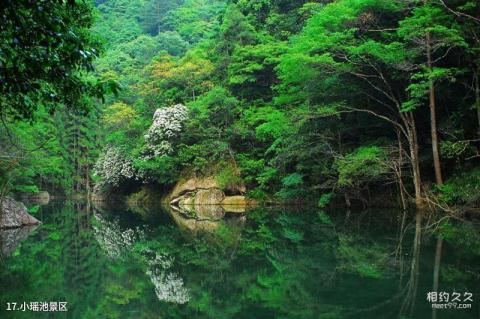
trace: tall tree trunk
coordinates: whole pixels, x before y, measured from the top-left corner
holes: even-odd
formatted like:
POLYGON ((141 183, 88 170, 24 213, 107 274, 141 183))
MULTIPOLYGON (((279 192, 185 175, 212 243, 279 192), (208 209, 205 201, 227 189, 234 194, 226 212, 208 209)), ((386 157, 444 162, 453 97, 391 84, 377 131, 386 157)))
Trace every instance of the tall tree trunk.
MULTIPOLYGON (((439 154, 438 137, 436 119, 436 111, 435 88, 434 82, 431 78, 429 81, 429 101, 430 113, 431 135, 433 156, 435 175, 437 185, 442 185, 443 181, 440 158, 439 154)), ((433 66, 432 59, 432 49, 431 34, 427 31, 426 38, 427 64, 428 70, 432 71, 433 66)))
MULTIPOLYGON (((438 292, 439 288, 439 279, 440 267, 442 251, 443 243, 443 238, 438 236, 437 240, 435 258, 433 277, 433 287, 432 291, 434 292, 438 292)), ((432 307, 432 319, 436 319, 437 317, 436 309, 432 307)))
POLYGON ((72 195, 74 195, 76 191, 76 177, 78 174, 76 161, 77 159, 77 149, 76 130, 76 118, 74 112, 73 114, 73 131, 72 129, 73 135, 73 157, 72 162, 74 171, 74 175, 72 179, 72 195))
POLYGON ((86 168, 86 182, 85 186, 87 194, 87 199, 89 202, 91 195, 91 191, 90 174, 89 164, 87 161, 86 168))
POLYGON ((398 160, 398 166, 396 172, 397 176, 400 195, 401 202, 404 212, 407 208, 406 196, 404 188, 403 179, 402 164, 403 166, 403 145, 402 141, 401 132, 398 130, 396 130, 398 145, 398 151, 399 155, 398 160))
POLYGON ((477 114, 477 123, 478 121, 477 134, 479 138, 480 136, 480 81, 479 77, 480 69, 479 67, 475 72, 474 70, 474 78, 475 98, 475 106, 477 114))
POLYGON ((414 119, 413 115, 410 111, 405 117, 406 125, 410 155, 410 159, 412 170, 413 176, 413 180, 415 192, 415 199, 416 207, 419 208, 423 207, 422 191, 421 182, 421 178, 419 160, 419 149, 418 144, 417 133, 414 119))
POLYGON ((421 248, 422 226, 422 213, 418 210, 416 214, 415 230, 415 234, 413 243, 413 247, 412 258, 410 266, 410 280, 408 281, 407 288, 403 303, 400 308, 400 315, 411 317, 414 313, 415 303, 417 299, 418 284, 420 271, 420 252, 421 248))
POLYGON ((75 185, 75 189, 77 193, 81 190, 80 182, 81 176, 81 166, 80 162, 81 152, 80 140, 79 125, 77 122, 77 118, 76 117, 75 124, 75 140, 77 152, 75 156, 75 161, 74 159, 75 165, 75 177, 74 181, 75 185))

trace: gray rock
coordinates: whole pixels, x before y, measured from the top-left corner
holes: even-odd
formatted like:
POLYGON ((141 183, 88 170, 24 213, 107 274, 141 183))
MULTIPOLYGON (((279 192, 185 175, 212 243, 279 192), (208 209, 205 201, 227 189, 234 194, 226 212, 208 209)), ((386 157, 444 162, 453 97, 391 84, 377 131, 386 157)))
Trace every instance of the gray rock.
POLYGON ((225 196, 225 194, 220 189, 214 188, 210 188, 212 189, 198 190, 195 196, 194 203, 196 205, 220 205, 223 200, 225 196))
POLYGON ((23 203, 15 201, 15 200, 9 197, 4 197, 0 205, 0 228, 14 228, 31 225, 37 225, 41 223, 34 217, 27 213, 27 209, 23 203))
MULTIPOLYGON (((166 196, 165 202, 169 202, 187 193, 197 192, 198 190, 219 189, 221 188, 215 176, 210 176, 206 177, 196 177, 184 178, 179 181, 169 195, 166 196)), ((246 191, 246 186, 242 183, 237 184, 229 186, 228 189, 229 193, 240 194, 244 194, 246 191)))
POLYGON ((202 220, 210 220, 214 221, 222 219, 224 217, 225 213, 221 205, 211 205, 207 204, 205 205, 194 205, 193 208, 197 219, 202 220))
POLYGON ((25 227, 10 229, 0 229, 0 236, 1 256, 5 257, 9 256, 17 247, 20 243, 26 239, 29 235, 37 226, 25 226, 25 227))

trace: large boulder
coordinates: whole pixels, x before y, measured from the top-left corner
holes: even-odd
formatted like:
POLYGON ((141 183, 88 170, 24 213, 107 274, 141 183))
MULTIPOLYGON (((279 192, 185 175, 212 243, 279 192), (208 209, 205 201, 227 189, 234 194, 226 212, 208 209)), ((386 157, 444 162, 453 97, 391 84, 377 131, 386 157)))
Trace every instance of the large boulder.
POLYGON ((197 205, 218 205, 222 202, 225 197, 225 196, 224 192, 217 188, 212 188, 208 189, 202 189, 197 191, 195 195, 194 204, 197 205))
POLYGON ((32 225, 36 225, 41 224, 39 220, 27 213, 27 209, 23 203, 15 201, 15 200, 9 197, 4 197, 1 202, 0 209, 0 228, 15 228, 19 227, 32 225))
POLYGON ((32 231, 36 229, 37 226, 26 226, 21 228, 1 229, 0 232, 0 237, 1 255, 5 257, 9 256, 16 249, 20 243, 26 239, 32 231))
MULTIPOLYGON (((167 197, 166 200, 168 203, 180 197, 185 194, 190 193, 197 192, 201 190, 205 190, 216 189, 220 190, 221 188, 217 180, 214 176, 209 176, 205 177, 193 177, 186 179, 182 179, 176 184, 174 188, 167 197)), ((241 184, 230 186, 228 191, 231 193, 240 194, 244 194, 246 191, 245 185, 241 184)))
POLYGON ((169 200, 173 200, 185 194, 194 192, 200 189, 218 188, 218 184, 214 177, 206 177, 204 178, 192 178, 184 180, 181 180, 177 183, 172 191, 169 195, 169 200))
MULTIPOLYGON (((193 219, 197 221, 218 221, 224 218, 226 213, 237 213, 242 214, 246 212, 248 207, 255 206, 256 202, 247 198, 243 195, 246 191, 245 186, 241 182, 231 185, 227 188, 221 188, 218 181, 215 176, 208 176, 204 177, 196 177, 184 178, 178 182, 174 188, 164 199, 166 204, 175 211, 188 219, 193 219)), ((194 224, 192 220, 187 222, 192 226, 194 224)), ((211 226, 211 224, 207 223, 205 224, 211 226)))

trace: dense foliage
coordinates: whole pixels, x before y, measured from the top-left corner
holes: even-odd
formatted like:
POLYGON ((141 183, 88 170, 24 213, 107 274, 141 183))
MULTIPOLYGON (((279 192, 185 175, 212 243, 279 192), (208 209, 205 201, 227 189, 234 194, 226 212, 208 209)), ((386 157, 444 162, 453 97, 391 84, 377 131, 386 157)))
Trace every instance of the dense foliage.
MULTIPOLYGON (((30 31, 16 28, 14 20, 2 29, 2 45, 19 55, 27 69, 40 79, 42 88, 15 85, 21 78, 7 78, 20 92, 6 88, 15 98, 2 100, 2 116, 27 115, 32 111, 36 124, 6 125, 2 128, 2 153, 11 153, 10 136, 24 149, 41 148, 25 154, 8 181, 12 188, 36 187, 59 191, 90 191, 95 181, 97 192, 132 191, 143 183, 170 187, 185 171, 203 175, 220 166, 219 175, 239 171, 251 197, 262 199, 276 198, 285 200, 333 198, 335 194, 367 203, 374 190, 414 199, 420 205, 426 194, 459 199, 477 187, 476 183, 460 183, 460 179, 479 163, 480 114, 479 3, 469 0, 450 1, 436 0, 415 1, 359 0, 314 1, 294 0, 234 1, 212 0, 146 0, 140 1, 108 0, 96 1, 93 8, 88 5, 59 4, 54 8, 79 32, 53 40, 48 32, 38 41, 50 55, 34 61, 27 57, 30 50, 15 42, 32 36, 30 31), (48 92, 59 83, 66 86, 54 94, 69 97, 81 88, 70 89, 73 73, 67 71, 69 78, 43 79, 60 66, 76 69, 83 65, 88 69, 97 51, 90 49, 96 38, 104 41, 105 51, 94 63, 95 76, 100 83, 116 82, 121 88, 120 94, 107 96, 103 105, 95 99, 85 97, 72 112, 66 99, 52 118, 48 99, 38 94, 35 108, 16 103, 27 100, 22 93, 48 92), (94 10, 95 22, 89 32, 90 10, 94 10), (91 110, 87 118, 79 111, 85 106, 91 110)), ((49 25, 49 14, 27 15, 39 25, 49 25)), ((44 10, 25 3, 26 10, 44 10)), ((12 65, 15 58, 1 65, 12 65)))

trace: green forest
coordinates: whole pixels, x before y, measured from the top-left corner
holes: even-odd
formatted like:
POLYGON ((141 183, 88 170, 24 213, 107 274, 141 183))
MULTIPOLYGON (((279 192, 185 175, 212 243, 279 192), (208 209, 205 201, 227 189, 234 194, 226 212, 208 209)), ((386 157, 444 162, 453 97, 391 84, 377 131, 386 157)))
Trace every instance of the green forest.
POLYGON ((438 208, 445 211, 478 208, 480 180, 480 4, 473 0, 418 0, 406 1, 368 0, 224 0, 112 0, 70 1, 3 1, 3 22, 0 28, 0 194, 48 192, 59 196, 130 195, 145 186, 165 191, 186 175, 214 175, 224 188, 243 182, 247 196, 260 202, 307 203, 322 206, 331 202, 369 206, 387 197, 395 205, 438 208))
POLYGON ((1 0, 0 13, 0 318, 141 319, 387 319, 478 319, 480 288, 480 0, 1 0))

